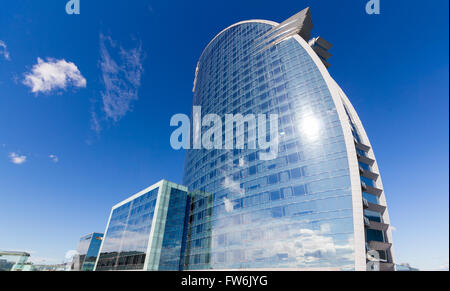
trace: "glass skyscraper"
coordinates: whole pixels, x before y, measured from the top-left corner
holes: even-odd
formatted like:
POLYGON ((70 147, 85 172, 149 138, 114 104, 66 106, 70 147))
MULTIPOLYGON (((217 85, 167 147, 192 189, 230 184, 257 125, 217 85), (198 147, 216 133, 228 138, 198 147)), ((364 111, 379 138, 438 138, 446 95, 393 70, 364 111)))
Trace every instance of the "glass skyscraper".
MULTIPOLYGON (((346 95, 328 73, 331 44, 320 37, 311 38, 312 21, 309 7, 280 24, 271 21, 255 20, 239 22, 222 31, 208 44, 198 62, 194 84, 194 106, 201 106, 202 114, 217 114, 224 118, 225 114, 275 114, 279 115, 278 128, 279 152, 276 158, 268 161, 261 159, 261 150, 235 146, 235 150, 187 150, 183 183, 191 191, 199 191, 192 196, 183 269, 190 270, 212 269, 221 270, 245 269, 342 270, 394 270, 392 239, 386 201, 376 159, 368 137, 356 112, 346 95)), ((113 212, 109 230, 118 243, 125 233, 123 226, 133 206, 129 203, 113 212)), ((119 248, 105 239, 101 262, 109 255, 116 269, 124 251, 145 255, 146 243, 141 244, 142 248, 119 248)), ((241 133, 247 140, 256 129, 250 124, 234 125, 233 133, 241 133)), ((146 240, 150 230, 144 230, 146 240)), ((145 259, 139 260, 141 269, 145 259)))
POLYGON ((103 234, 99 233, 93 233, 82 237, 79 242, 77 249, 77 254, 73 260, 72 270, 77 271, 93 271, 99 252, 103 238, 103 234))
POLYGON ((130 270, 153 271, 177 271, 183 268, 183 260, 186 244, 188 216, 190 205, 190 197, 185 187, 164 180, 112 207, 111 213, 99 257, 96 264, 96 271, 130 270))

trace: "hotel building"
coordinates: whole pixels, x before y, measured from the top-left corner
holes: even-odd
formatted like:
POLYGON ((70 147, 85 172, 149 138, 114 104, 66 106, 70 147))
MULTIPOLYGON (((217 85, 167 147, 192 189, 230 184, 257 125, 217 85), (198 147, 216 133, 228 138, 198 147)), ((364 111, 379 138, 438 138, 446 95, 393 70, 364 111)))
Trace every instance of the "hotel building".
MULTIPOLYGON (((385 194, 376 158, 368 136, 358 115, 345 93, 331 76, 329 70, 332 45, 322 37, 310 37, 313 26, 310 9, 308 8, 281 23, 264 20, 243 21, 232 25, 221 32, 207 45, 198 62, 195 76, 193 106, 201 106, 203 115, 218 114, 223 118, 225 114, 277 114, 279 118, 279 155, 269 162, 260 158, 262 151, 237 143, 234 150, 187 150, 183 183, 190 191, 197 190, 209 194, 193 196, 184 266, 186 270, 214 269, 219 270, 247 269, 334 270, 394 270, 391 228, 385 194)), ((234 125, 233 132, 242 134, 246 140, 257 131, 250 123, 234 125)))

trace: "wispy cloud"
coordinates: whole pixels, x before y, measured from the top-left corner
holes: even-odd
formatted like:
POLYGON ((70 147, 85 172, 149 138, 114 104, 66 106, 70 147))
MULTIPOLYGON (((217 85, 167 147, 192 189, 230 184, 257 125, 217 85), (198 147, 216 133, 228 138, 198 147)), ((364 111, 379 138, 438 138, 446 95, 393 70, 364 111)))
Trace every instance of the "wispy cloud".
POLYGON ((102 130, 99 119, 98 120, 97 113, 95 111, 91 111, 91 129, 96 132, 98 133, 99 132, 102 130))
MULTIPOLYGON (((142 48, 140 44, 137 47, 127 50, 116 43, 111 37, 100 34, 100 63, 102 75, 102 79, 104 84, 104 90, 101 94, 103 103, 103 110, 107 119, 117 122, 132 110, 132 102, 138 99, 138 91, 141 84, 141 76, 143 71, 142 60, 142 48)), ((98 119, 93 119, 93 123, 98 122, 98 119)), ((95 123, 94 128, 99 128, 95 123)), ((92 116, 95 118, 98 116, 92 116)))
POLYGON ((0 56, 3 56, 6 60, 10 60, 10 55, 7 49, 7 46, 5 42, 0 40, 0 56))
POLYGON ((38 62, 29 73, 25 74, 25 78, 23 84, 31 88, 33 93, 48 93, 54 90, 62 89, 64 90, 69 86, 80 88, 85 88, 87 83, 85 78, 83 77, 78 68, 74 63, 68 62, 64 59, 60 60, 49 58, 45 61, 38 57, 38 62))
POLYGON ((51 154, 53 155, 49 155, 49 158, 53 161, 51 162, 58 163, 59 162, 59 158, 55 155, 51 154))
POLYGON ((10 161, 15 164, 18 165, 24 164, 26 162, 27 158, 25 155, 20 155, 14 152, 13 152, 9 154, 10 161))

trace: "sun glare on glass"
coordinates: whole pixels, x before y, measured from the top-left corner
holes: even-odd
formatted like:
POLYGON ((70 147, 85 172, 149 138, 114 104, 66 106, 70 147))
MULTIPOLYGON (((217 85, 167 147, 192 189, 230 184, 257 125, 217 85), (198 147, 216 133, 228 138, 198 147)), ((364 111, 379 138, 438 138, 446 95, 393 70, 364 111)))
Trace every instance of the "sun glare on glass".
POLYGON ((318 139, 321 128, 321 125, 319 120, 314 116, 311 115, 304 118, 303 119, 300 126, 301 134, 310 139, 318 139))

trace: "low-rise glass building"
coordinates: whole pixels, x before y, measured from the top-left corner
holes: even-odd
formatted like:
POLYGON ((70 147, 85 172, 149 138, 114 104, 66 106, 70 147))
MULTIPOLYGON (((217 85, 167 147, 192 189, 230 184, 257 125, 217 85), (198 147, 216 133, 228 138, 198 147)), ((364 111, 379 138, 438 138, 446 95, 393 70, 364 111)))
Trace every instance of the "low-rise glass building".
POLYGON ((26 264, 31 254, 24 252, 4 251, 0 251, 0 271, 22 271, 26 264))
POLYGON ((81 238, 77 250, 77 254, 74 258, 73 267, 72 269, 75 271, 93 271, 97 257, 98 257, 99 252, 103 237, 103 234, 99 233, 92 233, 81 238))
POLYGON ((125 270, 146 270, 151 271, 162 270, 179 271, 182 267, 185 248, 185 240, 187 233, 187 221, 190 205, 190 197, 186 187, 163 180, 156 184, 127 199, 113 207, 111 212, 95 270, 100 271, 125 270))

